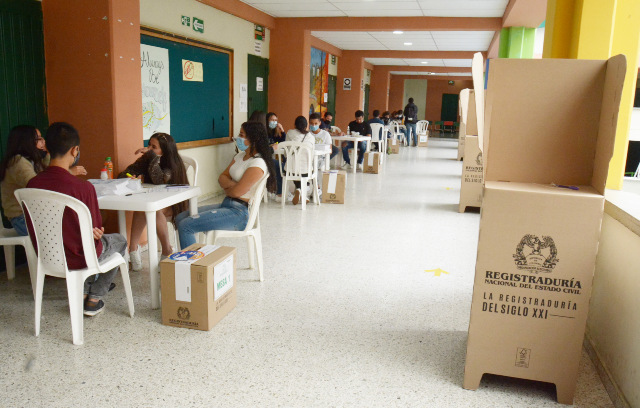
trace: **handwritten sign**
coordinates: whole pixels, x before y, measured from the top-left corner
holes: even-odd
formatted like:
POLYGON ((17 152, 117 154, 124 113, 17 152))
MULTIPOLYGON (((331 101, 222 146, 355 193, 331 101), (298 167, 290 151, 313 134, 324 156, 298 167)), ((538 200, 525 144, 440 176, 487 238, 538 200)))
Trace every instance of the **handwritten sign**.
POLYGON ((170 104, 169 81, 169 61, 168 50, 164 48, 141 44, 141 68, 142 88, 143 136, 144 140, 148 140, 154 133, 159 132, 170 133, 170 104))
POLYGON ((183 59, 182 63, 183 81, 192 81, 203 82, 203 68, 202 63, 183 59))

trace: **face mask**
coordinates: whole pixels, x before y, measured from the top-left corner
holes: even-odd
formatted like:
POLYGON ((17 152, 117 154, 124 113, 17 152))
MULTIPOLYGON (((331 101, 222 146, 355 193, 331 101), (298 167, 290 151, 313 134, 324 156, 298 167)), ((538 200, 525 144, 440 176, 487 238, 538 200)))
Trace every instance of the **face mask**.
POLYGON ((40 155, 42 159, 44 159, 48 153, 47 151, 43 150, 39 150, 40 155))
POLYGON ((269 128, 272 129, 276 128, 278 122, 276 121, 270 121, 269 124, 269 128))
POLYGON ((314 132, 319 130, 319 125, 311 125, 310 128, 310 130, 314 132))
POLYGON ((244 151, 248 149, 248 147, 245 143, 244 138, 238 137, 236 137, 235 140, 236 145, 240 151, 244 151))
POLYGON ((77 165, 79 161, 80 157, 80 153, 78 150, 78 153, 70 167, 73 167, 77 165))

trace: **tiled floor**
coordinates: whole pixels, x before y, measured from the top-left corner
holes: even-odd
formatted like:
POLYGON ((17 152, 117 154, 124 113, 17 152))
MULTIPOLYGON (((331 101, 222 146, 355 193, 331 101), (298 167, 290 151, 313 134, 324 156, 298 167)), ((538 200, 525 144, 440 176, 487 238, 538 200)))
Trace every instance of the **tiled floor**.
MULTIPOLYGON (((33 302, 26 270, 19 271, 17 281, 7 282, 5 274, 0 277, 0 351, 1 407, 202 407, 558 407, 552 385, 486 375, 478 391, 462 389, 466 342, 479 221, 478 213, 458 214, 461 163, 456 161, 456 140, 432 140, 429 148, 403 148, 400 155, 390 155, 381 175, 348 174, 346 205, 309 205, 305 212, 290 204, 283 210, 272 201, 261 209, 266 281, 259 283, 255 271, 238 270, 238 306, 209 333, 161 326, 159 310, 150 310, 148 271, 132 274, 137 315, 129 319, 120 278, 117 287, 107 298, 107 310, 96 318, 85 318, 85 346, 72 346, 64 281, 46 280, 41 335, 33 337, 33 302), (425 270, 441 268, 449 273, 437 277, 425 270)), ((579 407, 612 407, 611 403, 586 353, 582 361, 575 404, 579 407)), ((245 241, 224 241, 239 246, 239 268, 247 266, 245 241)))

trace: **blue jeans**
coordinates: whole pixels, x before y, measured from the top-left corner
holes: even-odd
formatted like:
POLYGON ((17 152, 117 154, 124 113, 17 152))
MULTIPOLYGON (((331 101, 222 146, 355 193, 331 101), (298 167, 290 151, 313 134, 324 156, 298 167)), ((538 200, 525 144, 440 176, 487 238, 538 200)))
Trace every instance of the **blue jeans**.
POLYGON ((235 201, 226 196, 222 203, 199 207, 197 215, 190 216, 188 211, 180 213, 176 218, 176 223, 179 234, 181 248, 185 248, 197 242, 194 234, 201 232, 205 232, 213 230, 232 230, 239 231, 245 228, 249 218, 248 208, 241 203, 235 201))
POLYGON ((330 155, 330 160, 334 158, 338 153, 339 152, 339 148, 336 146, 332 144, 331 147, 332 151, 330 155))
POLYGON ((410 145, 417 146, 417 142, 416 123, 405 123, 406 128, 407 132, 406 131, 407 144, 410 145), (413 136, 413 143, 411 143, 411 133, 413 136))
POLYGON ((21 216, 15 217, 10 219, 10 224, 11 222, 12 226, 18 235, 22 236, 26 236, 28 235, 28 231, 25 220, 24 215, 19 215, 21 216))
MULTIPOLYGON (((357 162, 358 164, 362 164, 364 159, 364 155, 366 148, 366 143, 368 142, 363 141, 362 142, 358 142, 358 153, 357 162)), ((343 152, 343 156, 346 163, 350 164, 350 160, 349 156, 348 149, 353 148, 354 148, 354 142, 347 142, 346 146, 342 148, 343 152)))

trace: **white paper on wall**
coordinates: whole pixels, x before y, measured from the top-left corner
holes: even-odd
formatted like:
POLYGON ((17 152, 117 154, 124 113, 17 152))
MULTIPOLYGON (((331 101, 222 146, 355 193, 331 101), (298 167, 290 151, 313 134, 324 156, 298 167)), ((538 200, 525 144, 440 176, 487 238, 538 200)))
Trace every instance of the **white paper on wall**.
POLYGON ((141 71, 142 87, 143 139, 148 140, 154 133, 159 132, 170 133, 170 109, 169 74, 169 61, 168 50, 164 48, 141 44, 141 71))

